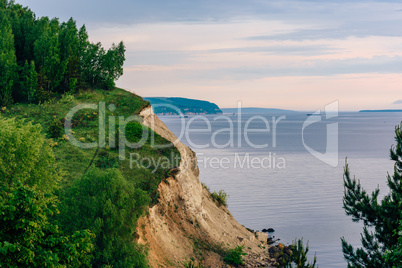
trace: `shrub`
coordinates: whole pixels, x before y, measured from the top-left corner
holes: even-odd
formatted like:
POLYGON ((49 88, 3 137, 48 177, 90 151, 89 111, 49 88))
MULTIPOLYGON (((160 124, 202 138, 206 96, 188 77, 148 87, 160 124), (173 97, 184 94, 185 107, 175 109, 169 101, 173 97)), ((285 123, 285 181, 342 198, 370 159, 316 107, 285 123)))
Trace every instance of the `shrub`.
POLYGON ((224 257, 223 259, 226 264, 235 265, 235 266, 239 265, 243 265, 244 263, 242 259, 242 256, 247 254, 243 252, 244 248, 244 246, 238 246, 238 247, 231 249, 230 249, 224 257))
POLYGON ((119 148, 120 142, 120 138, 124 139, 128 142, 132 143, 136 143, 140 142, 143 137, 143 134, 145 137, 148 133, 147 134, 148 129, 140 123, 136 121, 132 121, 127 123, 125 127, 124 132, 120 129, 120 125, 118 124, 115 125, 115 140, 109 140, 112 149, 114 149, 118 150, 119 148), (143 128, 145 129, 144 132, 146 133, 143 133, 143 128))
POLYGON ((75 229, 69 237, 60 232, 58 225, 52 218, 53 215, 58 213, 55 197, 49 194, 45 194, 27 186, 18 183, 13 187, 4 186, 0 186, 0 220, 2 227, 0 231, 0 259, 1 267, 89 267, 91 256, 94 246, 91 240, 95 236, 88 231, 76 231, 75 229))
POLYGON ((143 125, 140 123, 136 121, 131 121, 133 122, 129 122, 126 126, 125 132, 127 141, 132 142, 139 142, 143 136, 143 125))
POLYGON ((75 99, 74 95, 69 93, 67 93, 63 94, 63 95, 59 102, 62 103, 66 104, 70 103, 74 103, 75 99))
POLYGON ((20 120, 0 118, 0 147, 2 151, 0 155, 0 184, 7 184, 9 187, 19 181, 25 185, 34 186, 39 190, 43 190, 50 191, 56 187, 59 180, 61 179, 60 172, 57 166, 54 155, 43 134, 40 125, 33 125, 20 120))
POLYGON ((145 251, 143 247, 133 242, 133 233, 135 232, 137 219, 144 214, 150 202, 147 193, 139 189, 135 188, 133 184, 125 179, 118 170, 114 169, 103 170, 98 168, 92 168, 82 177, 75 180, 70 188, 66 189, 60 196, 61 203, 60 208, 60 221, 67 232, 75 230, 90 229, 96 236, 94 241, 95 247, 94 258, 92 262, 93 267, 103 267, 106 263, 115 267, 147 267, 145 251))
POLYGON ((101 168, 117 168, 118 166, 118 159, 117 157, 113 157, 108 151, 104 150, 103 150, 99 152, 97 161, 95 162, 95 166, 101 168))
POLYGON ((51 138, 60 138, 62 135, 64 129, 63 126, 62 122, 58 119, 56 118, 55 117, 51 123, 50 123, 49 127, 48 132, 51 138))
POLYGON ((215 192, 211 193, 211 196, 214 201, 218 203, 219 206, 223 206, 222 205, 226 207, 228 206, 227 201, 227 200, 229 197, 229 195, 223 190, 219 190, 219 192, 218 193, 214 191, 215 192))

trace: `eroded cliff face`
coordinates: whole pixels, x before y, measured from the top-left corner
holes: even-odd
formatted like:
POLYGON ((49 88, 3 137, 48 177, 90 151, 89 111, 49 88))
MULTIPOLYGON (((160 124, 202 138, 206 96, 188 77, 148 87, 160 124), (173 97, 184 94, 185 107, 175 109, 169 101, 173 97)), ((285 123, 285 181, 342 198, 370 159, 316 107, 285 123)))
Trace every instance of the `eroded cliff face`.
POLYGON ((151 267, 182 267, 184 262, 192 259, 201 260, 204 265, 212 267, 223 267, 222 257, 218 254, 221 248, 228 249, 244 244, 246 252, 252 255, 266 254, 265 243, 266 237, 262 234, 257 235, 249 231, 237 222, 225 207, 220 207, 211 199, 210 194, 201 184, 199 177, 199 171, 195 154, 192 150, 180 142, 177 138, 152 111, 151 105, 140 112, 144 124, 166 139, 174 143, 181 155, 181 161, 177 172, 159 185, 158 189, 160 198, 158 204, 149 209, 149 214, 139 220, 137 229, 138 243, 149 245, 150 250, 149 255, 151 267))

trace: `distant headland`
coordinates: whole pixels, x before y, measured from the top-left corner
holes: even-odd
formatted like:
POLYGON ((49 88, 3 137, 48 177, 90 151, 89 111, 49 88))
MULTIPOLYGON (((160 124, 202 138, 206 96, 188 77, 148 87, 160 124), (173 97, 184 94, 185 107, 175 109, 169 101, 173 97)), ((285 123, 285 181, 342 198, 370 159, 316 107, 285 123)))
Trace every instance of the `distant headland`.
POLYGON ((150 102, 153 108, 154 114, 165 115, 177 115, 181 113, 184 114, 221 114, 222 112, 220 108, 215 104, 207 101, 192 99, 176 97, 146 97, 144 99, 150 102))

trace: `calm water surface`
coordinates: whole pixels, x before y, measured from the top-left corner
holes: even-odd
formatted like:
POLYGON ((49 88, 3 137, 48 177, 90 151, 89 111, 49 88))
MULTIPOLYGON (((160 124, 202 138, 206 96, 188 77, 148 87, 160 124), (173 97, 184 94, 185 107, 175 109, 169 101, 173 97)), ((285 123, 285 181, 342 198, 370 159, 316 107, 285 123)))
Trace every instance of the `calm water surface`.
MULTIPOLYGON (((360 245, 361 224, 354 223, 345 214, 342 208, 343 186, 343 170, 346 156, 351 171, 361 182, 364 188, 370 192, 379 185, 383 194, 387 192, 386 175, 393 170, 393 162, 389 160, 389 150, 394 141, 394 127, 402 121, 402 113, 340 113, 338 117, 308 126, 304 131, 304 140, 306 145, 319 152, 324 153, 326 148, 327 136, 326 132, 328 124, 338 123, 339 133, 339 160, 336 168, 328 165, 311 155, 305 148, 302 141, 302 126, 307 117, 305 113, 288 114, 277 123, 275 139, 273 132, 273 121, 278 119, 281 115, 265 114, 257 115, 265 118, 268 122, 268 127, 260 118, 249 122, 248 129, 266 129, 262 132, 248 132, 249 143, 259 145, 268 144, 267 148, 257 148, 248 144, 243 132, 237 133, 239 121, 243 130, 247 121, 255 115, 243 114, 239 120, 238 115, 227 115, 232 121, 232 125, 228 120, 211 115, 206 116, 211 125, 210 131, 207 130, 207 123, 199 117, 190 116, 185 119, 187 126, 190 120, 190 129, 196 129, 180 139, 197 153, 200 170, 200 180, 216 191, 223 189, 230 195, 228 202, 230 211, 239 223, 255 230, 271 227, 275 229, 274 236, 281 239, 281 243, 290 243, 297 237, 309 242, 311 254, 316 252, 319 266, 324 267, 346 267, 341 250, 340 237, 344 236, 349 242, 356 246, 360 245), (249 160, 254 159, 254 164, 247 167, 247 155, 249 160), (233 137, 233 146, 224 146, 233 137), (228 130, 231 126, 235 131, 232 137, 228 130), (225 158, 224 162, 221 166, 215 161, 220 161, 225 158), (264 159, 262 168, 257 162, 264 159), (214 147, 213 140, 219 145, 214 147), (274 138, 277 144, 274 148, 274 138), (242 161, 246 161, 241 168, 242 161)), ((161 120, 179 137, 183 120, 176 116, 160 116, 161 120)))

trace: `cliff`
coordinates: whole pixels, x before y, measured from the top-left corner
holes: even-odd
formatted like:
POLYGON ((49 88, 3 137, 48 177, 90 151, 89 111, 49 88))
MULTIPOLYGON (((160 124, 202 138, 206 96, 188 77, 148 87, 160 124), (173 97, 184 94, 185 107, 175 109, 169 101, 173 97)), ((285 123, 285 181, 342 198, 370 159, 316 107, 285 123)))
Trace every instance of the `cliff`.
POLYGON ((142 110, 140 114, 143 118, 143 124, 147 126, 166 139, 174 143, 181 155, 181 161, 177 172, 159 185, 158 190, 160 196, 157 204, 149 209, 149 214, 139 220, 137 230, 138 243, 149 245, 150 250, 149 255, 150 264, 154 267, 183 267, 183 261, 194 259, 200 261, 203 265, 213 267, 224 267, 225 265, 222 260, 222 253, 229 248, 233 248, 239 245, 244 245, 247 253, 246 262, 256 262, 252 258, 261 255, 258 267, 263 266, 269 267, 269 261, 266 242, 267 235, 262 233, 253 233, 238 223, 224 206, 218 206, 212 199, 208 190, 203 187, 199 179, 199 171, 195 154, 192 150, 180 142, 176 137, 152 111, 151 105, 142 110))

